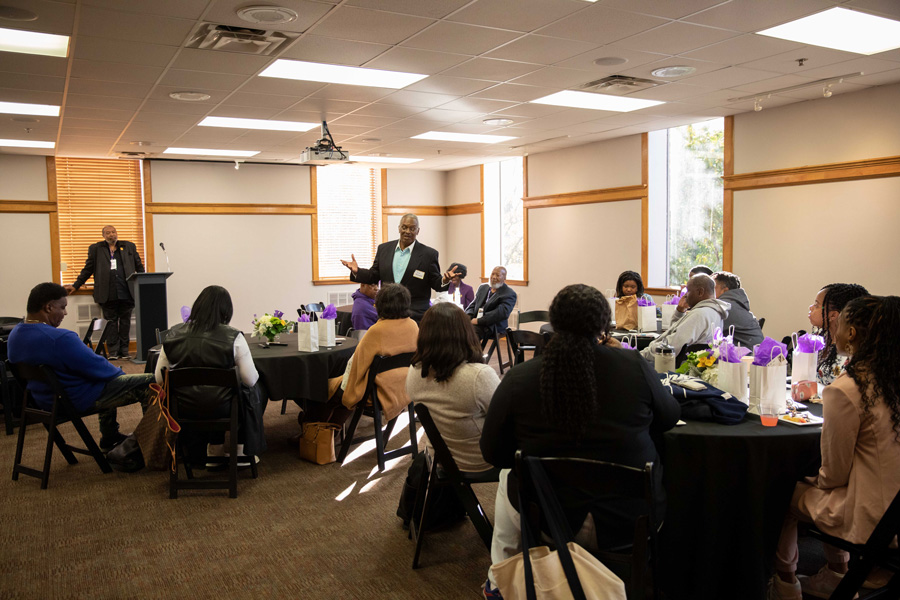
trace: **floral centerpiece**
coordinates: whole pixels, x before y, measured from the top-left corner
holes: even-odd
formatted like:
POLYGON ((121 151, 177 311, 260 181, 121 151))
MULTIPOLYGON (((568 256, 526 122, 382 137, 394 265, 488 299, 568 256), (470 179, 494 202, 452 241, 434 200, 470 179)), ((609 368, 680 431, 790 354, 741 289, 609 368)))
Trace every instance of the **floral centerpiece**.
POLYGON ((719 349, 717 346, 709 349, 696 352, 689 353, 676 372, 693 376, 701 379, 714 386, 718 383, 718 371, 719 349))
POLYGON ((265 313, 261 318, 254 314, 254 319, 252 322, 253 330, 252 335, 255 337, 265 337, 269 343, 272 343, 277 335, 287 331, 293 326, 293 322, 284 320, 284 313, 276 309, 272 315, 265 313))

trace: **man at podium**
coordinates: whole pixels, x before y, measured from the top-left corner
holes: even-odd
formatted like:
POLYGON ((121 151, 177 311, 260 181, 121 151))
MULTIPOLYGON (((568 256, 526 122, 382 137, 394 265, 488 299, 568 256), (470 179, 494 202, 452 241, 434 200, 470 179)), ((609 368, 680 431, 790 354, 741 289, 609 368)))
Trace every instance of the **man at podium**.
POLYGON ((114 226, 108 225, 101 230, 104 240, 91 245, 88 250, 88 255, 84 267, 73 284, 64 286, 69 294, 80 288, 92 274, 94 278, 93 299, 101 306, 103 317, 108 321, 106 337, 110 359, 129 359, 130 326, 132 313, 135 303, 126 280, 133 273, 144 273, 145 269, 135 245, 131 242, 119 240, 114 226))

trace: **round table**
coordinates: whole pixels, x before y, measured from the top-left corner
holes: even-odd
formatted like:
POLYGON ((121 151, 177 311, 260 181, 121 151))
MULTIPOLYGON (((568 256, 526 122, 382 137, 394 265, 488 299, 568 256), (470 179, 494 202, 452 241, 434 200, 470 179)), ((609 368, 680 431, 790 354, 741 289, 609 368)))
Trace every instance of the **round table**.
MULTIPOLYGON (((778 538, 796 482, 805 476, 816 474, 819 465, 821 426, 797 426, 783 422, 774 427, 763 427, 757 415, 748 414, 742 423, 731 426, 702 422, 692 422, 665 432, 661 450, 667 499, 667 513, 661 536, 661 561, 664 587, 671 598, 710 599, 763 599, 778 538)), ((809 404, 810 412, 821 417, 822 405, 809 404)))

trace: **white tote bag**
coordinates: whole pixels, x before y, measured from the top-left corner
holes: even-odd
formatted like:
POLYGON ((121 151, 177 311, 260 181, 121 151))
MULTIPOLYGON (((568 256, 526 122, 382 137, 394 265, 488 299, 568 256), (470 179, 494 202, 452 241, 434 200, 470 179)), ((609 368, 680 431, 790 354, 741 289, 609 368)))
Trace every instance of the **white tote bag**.
POLYGON ((673 304, 661 304, 661 326, 663 331, 667 330, 671 325, 673 316, 677 309, 677 305, 673 304))
POLYGON ((638 329, 641 331, 657 332, 656 305, 651 306, 637 306, 637 313, 638 329))
POLYGON ((335 338, 335 320, 319 318, 317 322, 318 326, 318 345, 321 347, 333 347, 336 345, 335 338))
POLYGON ((605 295, 608 301, 612 318, 615 321, 616 307, 616 298, 614 289, 605 289, 605 295))
POLYGON ((798 344, 797 334, 793 332, 792 337, 794 349, 792 353, 792 383, 798 383, 802 381, 817 381, 817 367, 818 353, 805 353, 797 350, 798 344))
POLYGON ((749 380, 749 375, 747 364, 743 362, 733 363, 723 362, 720 360, 717 365, 718 378, 716 387, 730 394, 745 404, 749 406, 749 392, 748 388, 749 380))
POLYGON ((786 385, 787 377, 787 361, 780 355, 773 358, 767 366, 760 366, 751 364, 749 374, 750 406, 756 409, 757 414, 761 403, 775 406, 779 415, 787 411, 787 389, 786 385))
POLYGON ((297 328, 298 350, 306 352, 315 352, 319 350, 317 321, 311 322, 297 322, 297 328))

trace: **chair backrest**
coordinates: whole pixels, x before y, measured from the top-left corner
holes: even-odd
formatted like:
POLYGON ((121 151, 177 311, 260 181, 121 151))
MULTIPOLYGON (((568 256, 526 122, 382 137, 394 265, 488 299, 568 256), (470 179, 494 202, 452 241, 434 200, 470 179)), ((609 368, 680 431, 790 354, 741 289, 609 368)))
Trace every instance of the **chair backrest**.
POLYGON ((378 355, 373 358, 368 375, 368 390, 373 390, 376 376, 385 372, 400 368, 409 368, 414 353, 412 352, 389 356, 384 356, 378 355))
MULTIPOLYGON (((240 380, 237 368, 180 367, 168 370, 168 391, 170 403, 170 410, 174 418, 178 419, 177 408, 178 389, 184 387, 205 386, 234 389, 237 393, 240 389, 240 380)), ((240 395, 240 394, 236 393, 232 406, 233 413, 240 395)))
POLYGON ((898 491, 891 503, 871 534, 865 545, 866 547, 882 551, 888 548, 896 536, 900 534, 900 491, 898 491))
POLYGON ((31 395, 31 392, 27 390, 27 382, 31 381, 35 381, 43 383, 49 386, 54 398, 55 405, 61 406, 65 414, 72 415, 77 414, 69 399, 64 387, 59 380, 55 372, 48 365, 34 365, 23 363, 9 363, 10 370, 16 380, 18 380, 26 390, 26 397, 31 395))
POLYGON ((461 477, 461 473, 450 450, 438 429, 432 417, 428 408, 423 404, 420 403, 415 405, 415 410, 421 424, 434 450, 435 458, 447 474, 454 479, 461 477))
POLYGON ((517 327, 520 327, 522 323, 537 322, 550 322, 549 311, 545 310, 535 310, 533 311, 519 312, 518 317, 518 323, 517 327))
POLYGON ((368 330, 359 330, 351 329, 347 335, 354 339, 361 340, 364 336, 368 330))
POLYGON ((760 328, 761 331, 765 325, 766 319, 767 318, 763 317, 757 320, 760 328))
POLYGON ((540 333, 524 330, 514 330, 508 327, 507 332, 507 338, 509 341, 514 359, 514 364, 519 364, 525 360, 524 355, 524 350, 530 350, 534 352, 533 357, 540 356, 550 337, 549 333, 540 333))

